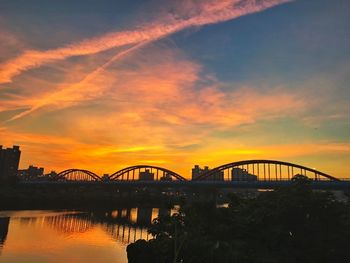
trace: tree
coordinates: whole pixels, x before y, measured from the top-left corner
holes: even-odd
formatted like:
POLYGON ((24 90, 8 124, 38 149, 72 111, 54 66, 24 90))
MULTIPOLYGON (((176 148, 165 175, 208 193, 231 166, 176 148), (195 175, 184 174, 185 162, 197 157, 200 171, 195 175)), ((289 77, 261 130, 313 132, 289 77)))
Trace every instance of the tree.
POLYGON ((192 263, 230 263, 235 262, 262 263, 284 262, 288 263, 301 262, 345 262, 350 261, 349 251, 350 247, 348 240, 350 236, 350 210, 348 205, 337 201, 331 193, 312 190, 308 179, 301 175, 293 177, 293 185, 265 192, 252 199, 241 199, 234 196, 228 208, 217 208, 211 203, 195 203, 183 206, 180 212, 172 216, 158 218, 150 229, 153 239, 145 243, 157 257, 158 261, 148 261, 153 262, 173 263, 177 262, 192 263))

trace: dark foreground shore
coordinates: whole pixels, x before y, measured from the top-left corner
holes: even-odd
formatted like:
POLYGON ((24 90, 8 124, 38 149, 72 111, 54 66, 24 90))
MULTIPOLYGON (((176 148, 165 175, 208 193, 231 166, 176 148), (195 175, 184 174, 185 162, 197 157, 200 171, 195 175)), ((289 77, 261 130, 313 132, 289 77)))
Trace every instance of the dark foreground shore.
POLYGON ((219 208, 212 203, 193 203, 182 206, 179 212, 171 216, 167 215, 155 220, 149 230, 153 237, 149 240, 139 240, 127 246, 128 263, 141 263, 145 262, 160 263, 172 263, 176 262, 193 263, 307 263, 320 262, 324 263, 343 262, 350 262, 349 244, 350 230, 350 203, 346 201, 339 201, 331 192, 321 191, 312 191, 307 178, 300 177, 292 185, 265 192, 251 198, 240 198, 232 194, 228 207, 219 208))

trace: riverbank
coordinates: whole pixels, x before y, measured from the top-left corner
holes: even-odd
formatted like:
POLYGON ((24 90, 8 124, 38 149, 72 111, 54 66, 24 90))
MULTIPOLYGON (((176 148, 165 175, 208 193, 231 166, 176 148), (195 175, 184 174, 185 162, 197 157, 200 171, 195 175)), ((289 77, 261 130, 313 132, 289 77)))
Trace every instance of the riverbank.
POLYGON ((176 193, 147 191, 147 189, 142 189, 122 191, 112 187, 104 187, 100 186, 90 187, 47 187, 38 185, 34 186, 12 185, 14 186, 0 186, 0 209, 5 210, 11 210, 26 209, 30 210, 39 209, 89 209, 94 208, 107 209, 121 206, 126 207, 145 206, 154 207, 171 206, 180 202, 182 197, 176 193))

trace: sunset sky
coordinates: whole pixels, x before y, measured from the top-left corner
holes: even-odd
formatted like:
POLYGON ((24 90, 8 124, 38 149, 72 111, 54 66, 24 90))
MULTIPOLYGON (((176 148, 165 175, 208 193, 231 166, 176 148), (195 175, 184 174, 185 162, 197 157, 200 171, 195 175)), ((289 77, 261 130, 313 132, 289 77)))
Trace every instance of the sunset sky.
POLYGON ((230 162, 251 159, 275 159, 304 165, 338 177, 350 177, 350 0, 132 0, 0 0, 0 143, 6 147, 19 144, 22 151, 21 168, 32 164, 45 167, 47 173, 52 170, 60 171, 69 168, 85 168, 100 174, 114 172, 124 167, 139 164, 148 164, 165 167, 188 177, 193 164, 216 166, 230 162))

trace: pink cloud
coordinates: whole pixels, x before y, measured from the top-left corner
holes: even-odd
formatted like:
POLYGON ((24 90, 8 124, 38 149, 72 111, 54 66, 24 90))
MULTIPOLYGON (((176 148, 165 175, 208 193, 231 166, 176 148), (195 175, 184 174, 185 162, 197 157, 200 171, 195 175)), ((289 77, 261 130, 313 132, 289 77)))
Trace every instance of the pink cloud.
MULTIPOLYGON (((29 109, 22 112, 12 117, 9 121, 12 121, 23 117, 45 106, 50 105, 58 105, 59 108, 62 108, 74 105, 80 102, 95 98, 102 95, 104 91, 104 87, 108 87, 108 83, 111 82, 111 79, 105 79, 102 73, 109 65, 115 61, 120 59, 126 56, 131 52, 141 47, 146 43, 143 42, 139 44, 118 53, 101 66, 100 66, 85 76, 78 82, 71 84, 61 84, 60 87, 55 87, 56 91, 44 94, 34 98, 20 102, 31 105, 29 109)), ((76 75, 76 71, 72 74, 76 75)))
POLYGON ((132 30, 120 32, 114 32, 98 37, 91 39, 87 39, 77 43, 73 43, 63 47, 44 51, 32 50, 27 50, 22 54, 17 57, 0 64, 0 83, 10 82, 14 76, 18 75, 22 72, 34 68, 39 67, 44 64, 68 58, 74 56, 90 55, 113 48, 138 44, 142 42, 151 42, 187 28, 195 26, 201 26, 230 20, 248 14, 261 11, 276 5, 288 2, 288 0, 265 0, 261 1, 249 0, 245 1, 235 0, 228 0, 226 1, 207 1, 199 5, 199 10, 192 16, 184 18, 174 15, 165 15, 162 19, 151 22, 139 28, 132 30))
MULTIPOLYGON (((289 114, 292 109, 293 115, 306 109, 305 100, 296 92, 290 92, 286 89, 273 87, 263 92, 254 87, 243 87, 231 84, 232 88, 223 90, 224 84, 218 81, 212 76, 208 77, 209 84, 204 86, 198 83, 204 76, 201 65, 188 60, 178 51, 162 50, 162 51, 150 49, 147 53, 137 53, 131 57, 125 57, 134 50, 127 50, 118 54, 102 66, 98 68, 78 82, 70 84, 66 82, 60 83, 52 87, 52 91, 40 92, 31 97, 30 96, 15 100, 19 108, 30 108, 14 116, 9 120, 15 120, 47 106, 51 106, 51 110, 67 108, 87 101, 116 100, 115 109, 119 114, 119 118, 126 116, 131 119, 127 123, 133 119, 151 121, 156 118, 165 123, 184 125, 203 124, 210 125, 235 126, 245 123, 250 123, 262 118, 271 118, 289 114), (105 70, 108 65, 123 56, 128 64, 132 66, 132 70, 117 63, 117 68, 105 70)), ((69 70, 66 78, 70 79, 71 74, 76 75, 75 70, 69 70)))
MULTIPOLYGON (((130 67, 120 65, 115 69, 109 69, 100 75, 103 86, 103 95, 95 94, 102 91, 98 82, 92 82, 84 84, 84 89, 73 89, 68 97, 63 99, 75 98, 86 99, 87 95, 91 93, 95 102, 100 102, 98 111, 84 109, 84 112, 73 110, 66 113, 62 118, 69 123, 66 127, 72 127, 71 136, 78 135, 77 139, 83 137, 87 140, 109 142, 121 139, 125 147, 141 142, 151 145, 161 145, 168 144, 181 146, 200 143, 205 136, 214 129, 230 129, 243 124, 252 123, 262 119, 270 119, 285 116, 293 116, 306 110, 307 104, 295 91, 291 92, 283 88, 272 88, 267 91, 259 91, 254 87, 242 87, 238 85, 232 85, 232 88, 223 90, 224 85, 211 76, 209 85, 198 85, 199 80, 203 80, 203 70, 201 65, 189 60, 180 52, 165 50, 160 51, 156 50, 150 50, 146 53, 140 52, 125 61, 130 67), (200 126, 207 126, 202 130, 200 126)), ((60 104, 61 109, 68 105, 60 104)))
POLYGON ((152 45, 144 52, 136 52, 129 56, 124 57, 123 63, 118 62, 103 70, 87 81, 69 84, 74 78, 70 75, 84 76, 84 72, 69 69, 65 72, 67 80, 50 87, 51 91, 37 90, 35 95, 16 99, 17 105, 25 104, 38 109, 37 114, 20 122, 6 123, 8 129, 0 135, 9 139, 4 144, 20 143, 29 155, 24 156, 25 164, 31 161, 39 165, 46 163, 53 169, 59 170, 70 167, 95 168, 92 170, 106 172, 144 161, 155 162, 184 171, 193 164, 196 158, 211 157, 205 155, 204 151, 194 150, 188 151, 186 147, 209 145, 205 152, 211 152, 220 147, 210 135, 218 130, 231 130, 240 125, 255 122, 264 118, 277 118, 283 116, 293 116, 306 109, 306 104, 296 93, 280 87, 260 91, 256 88, 222 83, 213 76, 208 76, 201 65, 188 59, 181 51, 152 45), (49 125, 50 135, 46 133, 47 125, 45 115, 52 110, 59 110, 49 125), (44 127, 43 134, 33 134, 31 128, 33 120, 37 128, 44 127), (98 104, 97 109, 91 104, 98 104), (48 149, 48 144, 53 146, 48 149))

